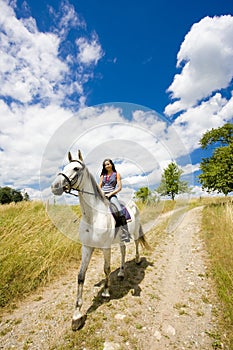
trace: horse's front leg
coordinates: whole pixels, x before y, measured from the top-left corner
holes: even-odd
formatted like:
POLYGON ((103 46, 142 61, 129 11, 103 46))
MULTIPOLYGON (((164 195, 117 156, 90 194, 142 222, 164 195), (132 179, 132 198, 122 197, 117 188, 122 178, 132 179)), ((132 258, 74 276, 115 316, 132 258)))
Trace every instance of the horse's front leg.
POLYGON ((111 248, 105 248, 107 249, 103 249, 104 261, 104 268, 105 278, 104 291, 102 292, 102 296, 106 298, 109 298, 110 296, 109 288, 110 286, 110 273, 111 255, 111 248))
POLYGON ((72 329, 75 331, 82 327, 85 321, 85 315, 82 315, 81 310, 81 308, 83 304, 83 296, 82 298, 83 291, 83 287, 85 279, 86 272, 93 252, 94 248, 86 246, 82 246, 82 261, 80 269, 78 276, 78 287, 76 304, 74 313, 72 321, 72 329))
POLYGON ((118 277, 121 279, 123 279, 125 274, 124 275, 125 267, 125 261, 126 251, 126 247, 124 243, 121 243, 120 245, 121 257, 121 261, 120 270, 118 274, 118 277))

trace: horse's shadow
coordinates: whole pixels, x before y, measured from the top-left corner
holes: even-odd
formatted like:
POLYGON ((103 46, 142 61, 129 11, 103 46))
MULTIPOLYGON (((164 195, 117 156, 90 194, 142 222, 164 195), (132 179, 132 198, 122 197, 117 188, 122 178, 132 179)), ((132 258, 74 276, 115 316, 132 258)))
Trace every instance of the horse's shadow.
MULTIPOLYGON (((114 299, 121 299, 131 291, 133 296, 140 296, 141 290, 140 284, 144 278, 145 274, 145 270, 146 270, 148 266, 153 266, 153 263, 149 262, 144 256, 141 260, 140 264, 136 264, 135 259, 134 259, 125 263, 125 275, 124 279, 119 278, 118 275, 119 269, 112 271, 110 275, 110 298, 106 298, 102 297, 103 287, 99 290, 97 295, 93 298, 92 305, 87 309, 86 315, 87 315, 97 310, 101 305, 114 299)), ((94 285, 97 287, 101 287, 104 283, 104 279, 94 285)))

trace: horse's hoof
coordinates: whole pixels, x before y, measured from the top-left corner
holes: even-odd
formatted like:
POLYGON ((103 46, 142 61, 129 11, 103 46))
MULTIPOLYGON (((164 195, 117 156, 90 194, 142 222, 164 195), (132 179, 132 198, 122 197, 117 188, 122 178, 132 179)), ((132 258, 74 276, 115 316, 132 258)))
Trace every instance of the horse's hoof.
POLYGON ((119 280, 123 280, 124 278, 124 272, 119 272, 117 276, 117 277, 119 280))
POLYGON ((107 291, 103 291, 102 293, 102 297, 106 298, 110 298, 110 293, 107 291))
POLYGON ((76 319, 72 319, 72 330, 75 331, 79 330, 80 329, 84 326, 86 319, 86 317, 88 316, 85 315, 81 316, 82 317, 76 319))

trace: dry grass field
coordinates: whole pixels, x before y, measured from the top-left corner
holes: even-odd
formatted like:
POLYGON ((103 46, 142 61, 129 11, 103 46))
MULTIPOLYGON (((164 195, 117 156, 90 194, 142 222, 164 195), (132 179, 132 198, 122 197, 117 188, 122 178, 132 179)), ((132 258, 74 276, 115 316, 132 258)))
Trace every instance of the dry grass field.
MULTIPOLYGON (((0 205, 0 221, 1 229, 0 238, 1 242, 0 249, 0 307, 11 305, 17 300, 21 299, 33 291, 40 286, 43 286, 65 272, 69 265, 75 263, 77 267, 80 258, 80 245, 66 237, 57 230, 46 213, 44 205, 39 202, 21 202, 16 204, 0 205)), ((60 213, 62 219, 62 211, 60 213)))
MULTIPOLYGON (((81 245, 76 241, 68 238, 55 227, 48 216, 43 204, 39 202, 21 202, 20 204, 0 205, 0 224, 1 228, 0 237, 1 241, 0 250, 0 271, 1 275, 0 286, 0 306, 3 311, 9 308, 14 308, 14 304, 18 301, 25 298, 38 288, 47 285, 66 272, 70 268, 79 266, 81 256, 80 251, 81 245)), ((203 207, 203 217, 201 225, 202 236, 209 256, 209 272, 213 278, 217 294, 222 307, 222 313, 220 320, 222 331, 229 344, 229 349, 233 349, 233 231, 233 202, 231 197, 227 198, 204 198, 194 199, 184 205, 189 209, 199 206, 203 207)), ((156 217, 173 209, 182 208, 182 201, 162 201, 153 205, 139 205, 143 224, 156 217)), ((58 207, 55 214, 64 226, 69 225, 65 208, 58 207)), ((79 207, 73 207, 75 214, 80 219, 79 207)))

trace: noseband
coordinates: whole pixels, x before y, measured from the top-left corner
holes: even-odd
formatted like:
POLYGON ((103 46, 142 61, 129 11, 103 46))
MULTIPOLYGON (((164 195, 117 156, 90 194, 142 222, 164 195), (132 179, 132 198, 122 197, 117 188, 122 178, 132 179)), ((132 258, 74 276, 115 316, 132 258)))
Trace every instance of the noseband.
POLYGON ((74 160, 70 162, 79 162, 82 167, 81 169, 77 170, 77 171, 74 177, 71 179, 65 174, 62 172, 58 173, 58 175, 62 175, 64 177, 68 184, 68 188, 65 189, 64 192, 71 195, 78 197, 79 195, 72 193, 71 190, 77 191, 81 193, 84 193, 94 195, 94 193, 86 191, 79 189, 79 184, 80 186, 81 180, 76 189, 72 188, 75 183, 77 182, 79 175, 78 176, 79 171, 83 170, 85 167, 81 162, 77 160, 74 160))

